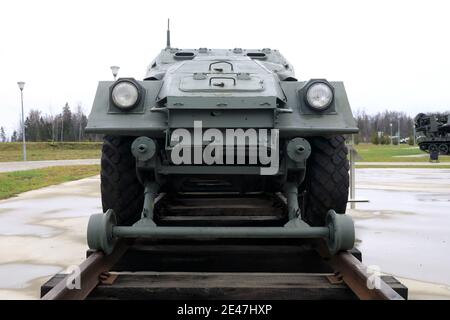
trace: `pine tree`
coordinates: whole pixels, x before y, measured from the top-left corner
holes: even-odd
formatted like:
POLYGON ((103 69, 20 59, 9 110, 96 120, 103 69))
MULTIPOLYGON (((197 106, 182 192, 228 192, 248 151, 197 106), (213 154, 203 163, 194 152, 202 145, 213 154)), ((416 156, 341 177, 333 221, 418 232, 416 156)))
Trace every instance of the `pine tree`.
POLYGON ((3 126, 2 128, 1 126, 0 131, 0 141, 4 143, 7 142, 6 134, 3 126))
POLYGON ((69 105, 66 101, 65 107, 64 105, 62 113, 61 116, 62 116, 61 127, 62 125, 61 132, 61 141, 74 141, 74 135, 72 121, 72 113, 70 109, 69 105))
POLYGON ((14 130, 10 140, 12 141, 10 142, 17 142, 18 138, 18 135, 16 130, 14 130))

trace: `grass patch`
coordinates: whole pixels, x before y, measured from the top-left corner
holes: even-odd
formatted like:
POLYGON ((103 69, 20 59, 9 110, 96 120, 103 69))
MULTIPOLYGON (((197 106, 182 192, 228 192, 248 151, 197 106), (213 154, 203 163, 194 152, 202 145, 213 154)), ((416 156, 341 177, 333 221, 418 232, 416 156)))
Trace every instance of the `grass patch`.
MULTIPOLYGON (((430 161, 428 155, 419 149, 418 146, 402 145, 397 146, 385 145, 377 145, 361 143, 355 146, 356 150, 362 158, 362 160, 356 160, 359 162, 426 162, 430 161), (408 157, 414 155, 425 155, 423 154, 427 155, 423 157, 408 157)), ((440 156, 439 158, 441 162, 450 162, 450 156, 440 156)))
POLYGON ((20 193, 44 187, 61 183, 80 179, 99 174, 100 170, 100 165, 80 165, 78 166, 69 166, 51 167, 31 170, 10 172, 0 173, 0 199, 8 198, 16 195, 20 193))
MULTIPOLYGON (((27 160, 33 161, 36 160, 57 160, 80 159, 100 158, 102 142, 27 142, 27 160)), ((22 143, 16 142, 11 143, 0 143, 0 162, 21 161, 23 158, 22 147, 22 143)))
MULTIPOLYGON (((29 142, 27 145, 27 160, 57 160, 80 159, 91 159, 100 158, 102 142, 29 142)), ((362 159, 356 162, 415 162, 420 163, 429 161, 428 155, 420 150, 417 146, 402 145, 398 146, 384 145, 376 145, 365 143, 361 143, 355 146, 362 159), (412 155, 426 155, 421 157, 408 157, 412 155)), ((0 162, 18 161, 22 161, 22 145, 19 141, 14 143, 0 143, 0 162)), ((440 162, 450 162, 450 156, 440 156, 440 162)))
POLYGON ((365 164, 360 165, 356 165, 355 168, 360 169, 382 168, 403 169, 413 169, 417 168, 424 169, 450 169, 450 163, 449 165, 429 166, 417 164, 418 165, 394 165, 396 166, 388 165, 383 165, 381 162, 380 165, 363 165, 365 164))

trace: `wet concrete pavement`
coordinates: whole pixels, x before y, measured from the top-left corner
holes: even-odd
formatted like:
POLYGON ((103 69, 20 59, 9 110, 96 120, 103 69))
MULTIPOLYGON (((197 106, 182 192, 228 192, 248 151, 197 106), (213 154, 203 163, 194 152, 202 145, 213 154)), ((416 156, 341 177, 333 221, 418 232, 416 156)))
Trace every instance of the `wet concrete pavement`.
MULTIPOLYGON (((357 169, 357 198, 370 200, 370 203, 357 203, 357 209, 349 212, 354 218, 357 230, 357 245, 363 253, 363 260, 366 265, 375 265, 380 267, 381 271, 399 277, 410 289, 411 298, 450 298, 450 258, 448 254, 450 250, 450 169, 357 169)), ((99 185, 99 177, 90 178, 28 192, 7 200, 0 201, 0 299, 31 299, 38 298, 40 285, 53 274, 73 265, 79 264, 84 258, 87 247, 85 237, 88 218, 90 214, 100 212, 101 208, 99 185)))
POLYGON ((357 198, 370 200, 370 202, 357 204, 357 209, 349 211, 355 220, 358 243, 358 248, 363 252, 363 260, 365 264, 379 266, 382 272, 393 274, 401 278, 418 280, 426 283, 411 285, 413 297, 420 298, 438 297, 450 299, 450 169, 358 169, 357 174, 357 198), (440 284, 430 291, 434 287, 428 283, 440 284))
POLYGON ((28 170, 56 166, 84 165, 91 165, 100 164, 100 159, 75 159, 73 160, 56 160, 34 161, 28 161, 6 162, 0 162, 0 172, 7 172, 28 170))
POLYGON ((101 204, 98 177, 92 177, 24 193, 14 198, 0 201, 0 299, 34 299, 39 298, 40 285, 50 276, 72 265, 77 265, 84 259, 87 246, 85 237, 88 218, 93 213, 101 212, 101 204))

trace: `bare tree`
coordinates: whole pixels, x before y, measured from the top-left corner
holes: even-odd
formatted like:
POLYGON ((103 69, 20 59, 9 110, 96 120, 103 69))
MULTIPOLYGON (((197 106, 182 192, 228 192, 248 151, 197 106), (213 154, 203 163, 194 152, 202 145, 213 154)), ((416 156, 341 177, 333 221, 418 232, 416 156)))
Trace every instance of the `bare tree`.
POLYGON ((364 142, 368 142, 375 141, 379 134, 383 137, 390 137, 390 124, 392 124, 393 130, 393 135, 400 135, 400 138, 412 137, 413 131, 413 118, 405 113, 404 112, 388 111, 388 110, 371 115, 367 114, 364 110, 359 110, 354 114, 360 131, 357 137, 357 141, 364 142))
MULTIPOLYGON (((36 109, 30 110, 26 118, 25 125, 27 137, 26 138, 30 141, 98 141, 102 139, 101 135, 85 134, 85 128, 87 125, 87 117, 84 113, 81 103, 77 104, 76 112, 72 113, 68 103, 66 103, 61 112, 57 115, 49 114, 42 114, 42 112, 36 109)), ((17 125, 16 135, 16 139, 21 139, 21 126, 17 125)), ((1 136, 0 137, 0 141, 2 141, 1 136)))

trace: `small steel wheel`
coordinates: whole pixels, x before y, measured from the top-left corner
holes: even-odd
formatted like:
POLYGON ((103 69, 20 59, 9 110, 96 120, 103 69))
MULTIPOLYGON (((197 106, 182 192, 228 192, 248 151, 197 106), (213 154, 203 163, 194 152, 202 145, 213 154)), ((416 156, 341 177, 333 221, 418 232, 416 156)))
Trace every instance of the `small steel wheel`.
POLYGON ((448 154, 449 150, 449 149, 448 145, 444 144, 440 144, 439 147, 439 151, 441 155, 445 155, 448 154))
POLYGON ((102 250, 106 254, 110 254, 113 250, 118 239, 113 238, 112 232, 113 228, 116 224, 116 217, 114 211, 110 208, 106 213, 102 214, 95 214, 91 215, 88 223, 87 234, 87 240, 89 248, 97 250, 102 250))
POLYGON ((355 230, 353 221, 349 215, 343 214, 338 214, 333 210, 328 210, 326 218, 326 224, 330 231, 330 235, 327 241, 328 248, 331 254, 335 254, 340 251, 352 249, 354 245, 355 239, 355 230))
POLYGON ((429 145, 429 151, 432 152, 438 151, 438 147, 437 144, 433 144, 435 143, 429 145))

